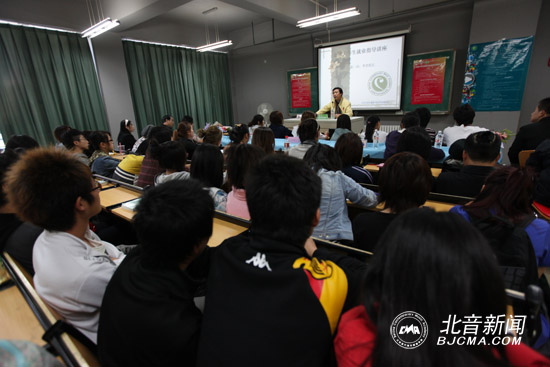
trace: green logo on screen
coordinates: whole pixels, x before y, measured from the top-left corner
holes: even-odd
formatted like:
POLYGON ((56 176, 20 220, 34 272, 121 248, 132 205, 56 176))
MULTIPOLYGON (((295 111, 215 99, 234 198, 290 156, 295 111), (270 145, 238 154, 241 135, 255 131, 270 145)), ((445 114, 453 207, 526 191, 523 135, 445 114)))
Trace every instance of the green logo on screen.
POLYGON ((391 88, 392 84, 392 80, 390 75, 386 72, 381 71, 375 73, 369 78, 368 85, 369 90, 372 94, 376 96, 380 96, 386 94, 391 88))

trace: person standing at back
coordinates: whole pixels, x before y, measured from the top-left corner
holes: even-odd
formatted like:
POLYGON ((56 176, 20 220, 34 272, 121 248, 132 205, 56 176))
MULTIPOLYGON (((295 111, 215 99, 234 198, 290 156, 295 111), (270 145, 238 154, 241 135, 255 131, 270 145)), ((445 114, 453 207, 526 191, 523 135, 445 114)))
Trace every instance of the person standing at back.
POLYGON ((531 114, 531 123, 520 128, 508 152, 508 156, 512 164, 519 165, 519 152, 523 150, 534 150, 544 140, 550 138, 550 96, 540 101, 533 112, 531 114))

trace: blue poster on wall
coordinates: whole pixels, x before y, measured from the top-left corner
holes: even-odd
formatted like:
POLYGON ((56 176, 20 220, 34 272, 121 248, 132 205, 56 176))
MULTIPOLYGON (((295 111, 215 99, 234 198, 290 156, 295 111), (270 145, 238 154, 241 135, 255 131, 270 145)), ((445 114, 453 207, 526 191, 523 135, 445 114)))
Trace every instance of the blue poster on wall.
POLYGON ((526 77, 528 70, 533 40, 533 36, 521 38, 511 39, 505 39, 497 41, 470 45, 466 65, 464 84, 462 92, 462 103, 469 103, 477 111, 516 111, 521 109, 522 100, 526 77))

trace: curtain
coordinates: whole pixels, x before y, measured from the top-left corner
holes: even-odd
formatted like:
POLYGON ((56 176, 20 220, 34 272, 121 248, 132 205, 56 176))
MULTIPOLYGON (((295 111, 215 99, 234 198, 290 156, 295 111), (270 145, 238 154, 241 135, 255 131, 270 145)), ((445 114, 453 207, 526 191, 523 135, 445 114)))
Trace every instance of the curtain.
POLYGON ((80 130, 109 130, 103 101, 90 49, 86 40, 77 34, 4 24, 0 24, 0 131, 6 141, 13 134, 24 134, 32 136, 42 145, 54 143, 53 129, 60 125, 67 125, 80 130))
POLYGON ((158 125, 163 115, 172 115, 177 122, 185 115, 193 116, 196 127, 204 127, 205 123, 218 121, 226 126, 232 123, 232 114, 229 69, 227 54, 209 52, 203 53, 184 48, 150 44, 130 41, 122 41, 136 120, 139 130, 148 124, 158 125))

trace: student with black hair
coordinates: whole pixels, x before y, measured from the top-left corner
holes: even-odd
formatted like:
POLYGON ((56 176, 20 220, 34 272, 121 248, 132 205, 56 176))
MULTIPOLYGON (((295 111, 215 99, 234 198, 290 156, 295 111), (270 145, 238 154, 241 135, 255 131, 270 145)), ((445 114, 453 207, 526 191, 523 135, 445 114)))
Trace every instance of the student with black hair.
POLYGON ((136 182, 136 185, 141 187, 152 186, 154 183, 154 178, 159 174, 163 172, 163 169, 159 167, 157 154, 160 144, 170 140, 172 136, 172 131, 165 127, 161 126, 152 128, 148 140, 148 149, 141 165, 139 175, 136 182))
POLYGON ((146 142, 148 136, 150 131, 150 130, 155 126, 151 124, 147 125, 142 129, 140 138, 136 141, 131 149, 130 153, 133 154, 144 155, 146 150, 147 145, 145 145, 142 149, 141 147, 142 143, 146 142))
POLYGON ((386 161, 379 174, 379 201, 384 203, 384 208, 380 211, 373 211, 360 214, 354 218, 352 225, 355 246, 361 249, 374 252, 379 239, 392 221, 405 211, 422 206, 426 202, 432 186, 432 176, 430 168, 425 159, 414 153, 408 152, 402 152, 394 155, 386 161))
POLYGON ((414 110, 414 112, 419 116, 420 122, 420 127, 422 127, 428 133, 430 137, 431 145, 433 145, 435 141, 436 133, 436 131, 432 129, 427 127, 427 126, 431 119, 431 113, 429 109, 425 107, 421 107, 414 110))
POLYGON ((362 184, 373 184, 373 178, 370 172, 363 168, 361 165, 363 158, 363 145, 358 135, 352 132, 341 135, 338 139, 335 145, 335 149, 342 161, 342 167, 341 171, 347 176, 351 178, 356 182, 362 184))
POLYGON ((272 111, 269 117, 270 123, 270 127, 273 131, 275 139, 284 139, 286 135, 288 137, 292 136, 292 131, 287 128, 283 125, 284 119, 283 114, 279 111, 272 111))
POLYGON ((523 150, 534 150, 544 140, 550 138, 550 96, 539 101, 533 112, 530 115, 530 123, 523 126, 519 129, 515 138, 508 152, 508 156, 510 160, 511 164, 519 165, 519 152, 523 150))
POLYGON ((448 146, 451 146, 456 140, 467 138, 470 134, 481 131, 485 131, 488 129, 477 126, 472 126, 475 116, 475 112, 470 104, 463 104, 463 105, 456 107, 453 113, 453 117, 456 124, 455 126, 448 127, 443 130, 443 143, 448 146))
POLYGON ((179 123, 177 129, 173 133, 172 140, 176 141, 180 141, 185 147, 187 154, 187 159, 191 160, 194 152, 198 144, 193 140, 194 136, 193 123, 184 120, 179 123))
POLYGON ((102 186, 94 182, 89 167, 81 163, 75 155, 68 152, 51 149, 38 148, 27 152, 13 165, 6 178, 7 193, 20 218, 45 229, 37 239, 33 248, 34 286, 39 295, 68 322, 74 326, 95 344, 101 302, 105 288, 116 268, 125 256, 113 245, 102 240, 88 228, 90 219, 101 212, 101 206, 99 192, 102 186))
POLYGON ((231 141, 230 145, 247 144, 250 138, 250 134, 247 125, 243 124, 235 124, 229 133, 229 137, 231 141))
MULTIPOLYGON (((484 327, 466 329, 465 322, 454 325, 453 316, 460 320, 472 314, 481 322, 496 315, 507 315, 507 302, 503 279, 491 248, 481 234, 470 225, 452 213, 436 212, 428 208, 420 208, 404 213, 394 220, 382 236, 374 256, 369 263, 363 286, 364 302, 343 315, 340 321, 334 344, 336 357, 339 367, 423 366, 427 367, 498 366, 549 366, 550 361, 523 344, 471 345, 453 342, 453 338, 464 335, 475 340, 506 337, 505 327, 495 328, 490 338, 484 327), (399 315, 407 311, 413 311, 424 319, 426 324, 420 324, 418 333, 409 339, 402 333, 393 338, 390 329, 399 315), (405 342, 411 341, 407 349, 395 342, 397 338, 405 342), (440 345, 440 336, 453 345, 440 345), (416 340, 422 341, 421 345, 411 344, 416 340), (423 331, 427 332, 422 340, 423 331)), ((400 325, 409 326, 407 317, 400 325)))
POLYGON ((369 143, 373 143, 373 135, 375 130, 378 130, 379 136, 379 143, 383 145, 386 141, 388 133, 380 130, 381 126, 380 117, 376 115, 372 115, 368 117, 365 128, 365 138, 369 143))
POLYGON ((336 129, 330 138, 330 141, 337 141, 339 137, 343 134, 349 133, 352 132, 351 129, 351 117, 346 114, 341 114, 337 119, 336 129))
POLYGON ((154 186, 159 185, 166 182, 174 180, 185 180, 189 178, 189 172, 185 171, 186 158, 187 156, 185 146, 179 139, 175 141, 167 141, 159 145, 158 149, 155 155, 159 163, 159 167, 165 171, 156 176, 154 180, 154 186))
POLYGON ((414 126, 404 130, 399 138, 396 149, 397 153, 406 151, 415 153, 421 156, 429 162, 436 162, 441 160, 446 156, 443 150, 431 146, 429 135, 421 126, 414 126))
POLYGON ((227 175, 228 181, 231 186, 231 192, 228 194, 226 208, 227 213, 233 215, 246 219, 250 219, 250 216, 247 205, 246 190, 246 176, 249 170, 256 165, 266 154, 263 150, 256 146, 248 144, 241 144, 230 147, 227 151, 227 175))
POLYGON ((21 153, 27 150, 37 148, 39 147, 39 143, 35 139, 30 136, 26 135, 12 135, 6 143, 5 148, 6 150, 11 149, 17 153, 21 153))
POLYGON ((168 182, 150 189, 143 196, 137 207, 133 221, 140 245, 129 254, 114 274, 106 290, 101 307, 98 337, 98 350, 101 363, 106 366, 158 366, 195 365, 196 354, 202 316, 201 311, 194 305, 194 294, 201 283, 196 280, 207 276, 208 264, 207 253, 201 256, 212 233, 214 208, 211 198, 198 182, 194 180, 168 182))
POLYGON ((226 211, 227 197, 227 193, 221 189, 223 182, 223 178, 224 160, 223 155, 217 146, 203 143, 196 149, 194 158, 191 163, 190 176, 203 184, 204 188, 207 189, 214 201, 215 210, 226 211))
POLYGON ((300 143, 290 148, 288 155, 297 158, 302 159, 306 153, 310 148, 318 143, 320 132, 319 134, 320 127, 318 123, 315 119, 308 119, 301 122, 298 128, 298 135, 300 139, 300 143))
POLYGON ((265 120, 263 116, 259 114, 258 114, 253 117, 253 118, 248 124, 249 132, 250 136, 253 136, 254 133, 257 128, 266 126, 265 125, 265 120))
POLYGON ((402 116, 400 125, 400 129, 395 131, 391 131, 388 135, 386 139, 386 145, 384 155, 384 159, 387 159, 397 151, 397 145, 400 137, 403 132, 407 129, 414 126, 418 126, 420 122, 419 116, 413 112, 409 112, 402 116))
POLYGON ((163 126, 170 130, 170 134, 171 133, 175 124, 175 122, 173 116, 169 115, 164 115, 161 120, 161 126, 163 126))
POLYGON ((493 172, 498 163, 501 155, 500 150, 501 144, 501 140, 498 135, 490 131, 483 131, 470 134, 464 142, 464 149, 462 156, 464 163, 462 169, 458 172, 442 172, 437 179, 435 183, 434 191, 440 193, 451 195, 470 197, 474 197, 478 195, 488 175, 493 172))
POLYGON ((348 216, 347 199, 356 205, 368 208, 375 206, 378 202, 376 194, 372 191, 363 187, 340 171, 342 163, 335 149, 327 145, 321 144, 317 144, 307 151, 304 157, 304 161, 318 174, 322 181, 322 194, 320 206, 320 222, 315 228, 313 234, 316 237, 328 240, 337 241, 353 241, 353 235, 351 222, 348 216))
MULTIPOLYGON (((23 267, 29 274, 34 275, 34 270, 32 260, 32 252, 35 240, 42 233, 43 229, 28 222, 22 222, 16 215, 16 209, 8 198, 3 184, 0 188, 0 253, 5 251, 23 266, 23 267)), ((6 176, 8 171, 14 163, 18 160, 20 155, 11 149, 7 149, 3 154, 0 154, 0 182, 4 182, 6 176)))
POLYGON ((274 153, 275 144, 275 140, 274 135, 272 130, 267 127, 258 127, 252 136, 252 140, 251 144, 260 147, 266 154, 270 154, 274 153))
POLYGON ((106 177, 112 177, 113 174, 120 161, 109 156, 109 152, 113 151, 114 147, 112 138, 107 131, 96 131, 91 134, 90 139, 91 145, 93 152, 89 159, 89 164, 93 172, 106 177))
MULTIPOLYGON (((124 146, 127 151, 131 150, 136 142, 135 138, 132 134, 135 129, 135 127, 131 120, 125 119, 120 122, 120 130, 117 139, 118 144, 124 146)), ((124 152, 119 152, 122 153, 124 152)))
POLYGON ((333 254, 325 249, 318 249, 311 238, 312 230, 319 221, 319 206, 321 198, 321 180, 302 160, 278 154, 268 156, 249 170, 246 195, 251 218, 250 230, 223 242, 213 253, 207 282, 206 301, 199 347, 197 366, 326 366, 333 365, 333 337, 341 312, 354 302, 359 281, 357 275, 362 276, 365 265, 347 256, 333 254))
POLYGON ((89 147, 89 142, 81 131, 74 129, 69 129, 61 136, 61 140, 67 150, 76 155, 84 164, 88 165, 88 157, 85 153, 89 147))
POLYGON ((61 140, 61 137, 63 134, 64 133, 70 129, 71 128, 67 125, 60 125, 54 129, 53 133, 57 143, 56 143, 55 147, 58 149, 65 149, 65 148, 61 140))

